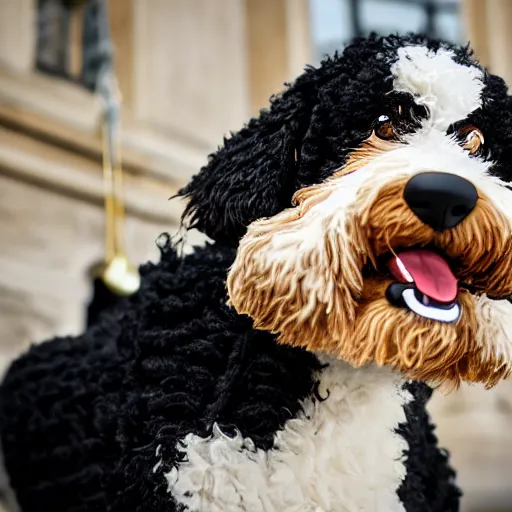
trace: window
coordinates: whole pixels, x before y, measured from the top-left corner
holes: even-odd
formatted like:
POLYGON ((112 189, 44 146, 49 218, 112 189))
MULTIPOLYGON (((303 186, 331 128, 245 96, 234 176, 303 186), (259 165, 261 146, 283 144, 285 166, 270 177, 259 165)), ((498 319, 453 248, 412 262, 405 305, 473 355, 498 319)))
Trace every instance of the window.
POLYGON ((310 0, 313 41, 316 58, 319 59, 325 54, 341 48, 354 37, 360 35, 366 35, 373 31, 383 35, 391 33, 419 32, 432 37, 437 37, 461 43, 462 37, 459 16, 459 0, 310 0))
POLYGON ((70 7, 60 0, 39 0, 38 5, 37 28, 37 60, 36 64, 38 69, 46 73, 64 76, 67 74, 69 58, 68 52, 70 7))
POLYGON ((91 90, 95 88, 98 74, 100 69, 105 62, 111 58, 111 47, 109 36, 106 0, 38 0, 36 66, 39 71, 78 83, 91 90))

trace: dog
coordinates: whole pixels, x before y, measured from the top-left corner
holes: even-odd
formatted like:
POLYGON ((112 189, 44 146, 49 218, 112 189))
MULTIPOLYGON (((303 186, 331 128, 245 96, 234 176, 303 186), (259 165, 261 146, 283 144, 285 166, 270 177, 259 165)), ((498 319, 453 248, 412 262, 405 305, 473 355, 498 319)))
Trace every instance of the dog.
POLYGON ((481 67, 469 49, 416 35, 379 37, 359 38, 341 52, 306 70, 240 131, 231 135, 179 195, 187 200, 183 223, 206 234, 212 241, 185 256, 170 236, 160 238, 161 262, 143 264, 141 292, 105 314, 80 337, 58 338, 33 347, 11 365, 0 389, 1 435, 7 474, 22 511, 79 511, 332 512, 453 512, 459 509, 460 492, 446 451, 439 447, 426 406, 434 387, 449 392, 465 381, 491 387, 510 374, 512 361, 512 275, 510 271, 512 255, 512 101, 503 80, 481 67))

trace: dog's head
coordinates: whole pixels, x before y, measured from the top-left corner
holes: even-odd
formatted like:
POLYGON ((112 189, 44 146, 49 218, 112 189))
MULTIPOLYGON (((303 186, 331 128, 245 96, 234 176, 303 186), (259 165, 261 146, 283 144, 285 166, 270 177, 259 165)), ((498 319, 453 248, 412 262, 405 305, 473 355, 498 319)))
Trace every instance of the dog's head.
POLYGON ((216 241, 239 246, 237 256, 228 276, 229 299, 238 312, 252 316, 255 326, 277 334, 280 342, 326 352, 358 366, 371 361, 391 365, 411 378, 455 387, 462 379, 491 386, 510 373, 512 365, 512 307, 506 299, 512 292, 512 192, 507 184, 512 178, 512 103, 503 80, 482 70, 468 50, 414 36, 360 39, 342 53, 324 61, 318 69, 310 68, 282 94, 274 99, 270 108, 229 139, 182 193, 190 198, 185 217, 216 241))

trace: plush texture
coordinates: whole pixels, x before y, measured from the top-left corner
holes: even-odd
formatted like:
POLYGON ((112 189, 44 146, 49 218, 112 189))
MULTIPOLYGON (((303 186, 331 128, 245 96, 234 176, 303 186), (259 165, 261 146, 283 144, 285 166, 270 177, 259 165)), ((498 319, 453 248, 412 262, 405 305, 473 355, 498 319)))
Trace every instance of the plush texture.
POLYGON ((63 512, 91 511, 320 512, 456 512, 461 494, 446 452, 439 447, 426 407, 434 385, 454 389, 464 380, 491 386, 510 373, 512 362, 512 306, 505 300, 512 292, 512 280, 508 271, 512 250, 512 193, 508 188, 512 146, 512 105, 504 82, 481 68, 467 49, 413 35, 362 38, 317 67, 310 67, 263 112, 227 140, 180 194, 188 199, 183 224, 200 230, 214 240, 188 255, 169 236, 160 238, 161 261, 141 266, 141 291, 100 314, 82 336, 46 340, 13 362, 0 387, 0 432, 6 470, 21 510, 63 512), (428 172, 444 173, 470 182, 479 197, 471 211, 462 211, 457 225, 435 230, 420 219, 403 195, 411 177, 428 172), (440 304, 422 292, 415 276, 406 278, 390 271, 389 261, 419 247, 429 262, 434 251, 458 281, 454 302, 440 304), (440 310, 457 312, 457 321, 444 322, 440 310))

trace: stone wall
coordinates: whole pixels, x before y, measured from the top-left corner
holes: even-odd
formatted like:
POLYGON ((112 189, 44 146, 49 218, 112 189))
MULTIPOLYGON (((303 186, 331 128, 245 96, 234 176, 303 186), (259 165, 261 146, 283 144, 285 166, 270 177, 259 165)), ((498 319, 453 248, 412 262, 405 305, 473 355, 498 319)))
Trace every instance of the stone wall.
POLYGON ((430 405, 430 411, 437 426, 437 431, 441 445, 450 451, 453 465, 458 472, 458 482, 464 492, 461 512, 512 512, 512 381, 506 381, 501 383, 492 390, 486 390, 481 386, 462 386, 460 390, 447 396, 436 393, 430 405))

